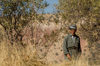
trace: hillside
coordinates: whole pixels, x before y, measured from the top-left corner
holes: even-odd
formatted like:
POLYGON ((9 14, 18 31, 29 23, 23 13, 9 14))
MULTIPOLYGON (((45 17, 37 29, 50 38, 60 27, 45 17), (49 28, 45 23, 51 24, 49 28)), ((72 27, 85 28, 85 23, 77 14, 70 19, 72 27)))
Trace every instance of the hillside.
MULTIPOLYGON (((24 47, 20 45, 17 46, 16 43, 13 47, 9 45, 9 40, 5 40, 5 35, 4 31, 2 27, 0 27, 0 36, 3 38, 0 38, 0 52, 1 50, 0 58, 1 56, 0 61, 1 59, 0 65, 5 66, 26 66, 24 65, 28 66, 32 66, 32 65, 36 66, 40 66, 44 65, 43 66, 47 64, 51 64, 52 66, 56 66, 55 63, 58 64, 59 64, 59 66, 66 65, 66 62, 64 62, 64 58, 62 49, 62 45, 64 38, 68 33, 68 26, 72 23, 70 23, 66 21, 66 25, 61 18, 61 17, 56 18, 56 15, 50 15, 46 14, 45 16, 44 14, 44 20, 41 21, 41 23, 37 21, 30 24, 23 30, 23 33, 25 33, 24 38, 23 36, 24 47), (58 20, 57 22, 55 21, 56 19, 58 20), (61 63, 63 65, 60 65, 61 63)), ((90 56, 92 57, 89 50, 88 46, 88 42, 86 38, 85 40, 81 35, 79 29, 77 32, 77 33, 80 37, 81 38, 81 42, 82 54, 81 59, 83 58, 87 58, 86 59, 90 56)), ((91 48, 93 52, 94 50, 95 52, 93 53, 96 57, 95 58, 95 60, 100 61, 97 59, 99 59, 98 55, 95 55, 96 52, 100 53, 98 52, 100 51, 96 51, 99 50, 100 43, 99 43, 100 41, 98 42, 94 42, 99 44, 97 46, 91 46, 95 48, 91 48), (95 49, 96 48, 98 49, 95 49)), ((77 66, 81 66, 85 66, 83 65, 88 66, 88 61, 87 61, 83 63, 83 61, 84 61, 86 60, 79 60, 77 64, 75 65, 77 66), (81 64, 82 62, 82 65, 81 64)), ((78 24, 77 22, 78 29, 80 28, 79 22, 78 24)), ((72 65, 76 64, 74 60, 72 65)), ((69 66, 72 64, 70 63, 69 63, 70 65, 69 66)), ((98 62, 97 64, 99 64, 98 62)))

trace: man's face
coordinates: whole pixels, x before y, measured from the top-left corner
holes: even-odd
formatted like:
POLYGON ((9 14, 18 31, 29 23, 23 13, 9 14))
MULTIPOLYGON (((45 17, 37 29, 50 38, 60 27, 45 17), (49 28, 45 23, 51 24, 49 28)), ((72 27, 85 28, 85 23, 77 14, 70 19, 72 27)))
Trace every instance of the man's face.
POLYGON ((73 36, 76 32, 76 30, 75 29, 71 29, 70 32, 73 36))

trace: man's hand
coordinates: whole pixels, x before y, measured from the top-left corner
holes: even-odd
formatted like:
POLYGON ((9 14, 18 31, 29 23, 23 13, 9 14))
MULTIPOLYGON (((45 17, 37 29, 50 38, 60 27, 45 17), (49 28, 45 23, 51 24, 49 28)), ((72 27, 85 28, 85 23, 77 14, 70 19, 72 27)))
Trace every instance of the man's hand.
POLYGON ((67 54, 68 59, 71 60, 71 58, 70 54, 67 54))

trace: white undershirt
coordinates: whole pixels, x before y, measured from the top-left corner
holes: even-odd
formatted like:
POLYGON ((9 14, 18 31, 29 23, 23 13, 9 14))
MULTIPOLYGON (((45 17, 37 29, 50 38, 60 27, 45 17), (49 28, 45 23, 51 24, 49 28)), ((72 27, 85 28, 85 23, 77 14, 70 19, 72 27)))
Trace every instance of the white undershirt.
POLYGON ((72 36, 72 39, 75 44, 75 38, 76 37, 72 36))

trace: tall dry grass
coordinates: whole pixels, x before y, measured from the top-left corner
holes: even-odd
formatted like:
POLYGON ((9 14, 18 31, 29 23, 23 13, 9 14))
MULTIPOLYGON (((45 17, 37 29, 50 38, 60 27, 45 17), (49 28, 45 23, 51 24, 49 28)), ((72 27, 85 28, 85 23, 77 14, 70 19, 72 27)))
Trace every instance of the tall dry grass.
MULTIPOLYGON (((14 44, 13 46, 9 44, 10 43, 6 41, 2 41, 0 44, 0 66, 92 66, 90 65, 89 65, 87 60, 86 59, 82 59, 82 58, 78 60, 74 61, 74 60, 70 62, 63 61, 62 63, 58 63, 56 64, 52 63, 46 64, 45 61, 41 61, 41 59, 39 59, 35 48, 33 45, 29 44, 28 43, 26 47, 24 47, 19 44, 20 45, 16 44, 18 45, 14 44)), ((98 66, 96 65, 91 65, 94 66, 98 66)), ((47 45, 49 43, 48 41, 47 45)), ((50 42, 50 39, 49 40, 50 42)))
POLYGON ((33 47, 30 45, 31 46, 27 45, 29 46, 23 48, 20 44, 20 46, 15 46, 17 45, 11 46, 10 44, 6 44, 6 42, 2 42, 0 45, 0 66, 45 66, 45 63, 39 60, 37 54, 36 55, 36 50, 31 48, 33 47))
POLYGON ((45 64, 42 60, 41 62, 39 58, 38 60, 38 58, 35 48, 32 48, 32 45, 26 45, 28 46, 23 48, 20 44, 20 46, 15 46, 17 45, 11 46, 12 45, 5 43, 7 42, 2 42, 0 45, 0 66, 98 66, 96 65, 89 65, 87 60, 86 59, 82 59, 82 58, 78 60, 74 61, 74 60, 70 62, 63 61, 62 63, 55 64, 51 63, 53 64, 45 64))
POLYGON ((89 64, 89 61, 83 58, 83 60, 81 57, 81 59, 69 61, 63 61, 62 63, 54 64, 50 64, 47 66, 99 66, 99 65, 92 64, 92 65, 89 64))

